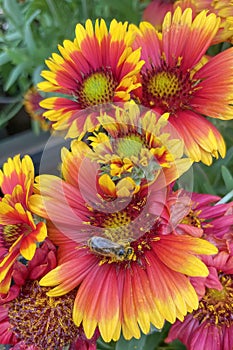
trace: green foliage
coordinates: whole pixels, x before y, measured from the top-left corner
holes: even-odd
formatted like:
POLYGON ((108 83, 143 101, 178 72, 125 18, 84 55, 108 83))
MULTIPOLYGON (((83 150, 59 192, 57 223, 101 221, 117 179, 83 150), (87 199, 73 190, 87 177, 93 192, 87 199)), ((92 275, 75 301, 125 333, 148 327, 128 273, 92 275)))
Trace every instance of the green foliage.
POLYGON ((101 338, 98 339, 97 344, 97 350, 164 350, 185 350, 185 346, 178 341, 175 341, 169 344, 165 344, 164 341, 168 333, 170 326, 167 322, 162 330, 158 330, 152 326, 151 332, 146 335, 142 334, 139 340, 134 338, 128 341, 127 341, 122 337, 116 342, 105 343, 101 338))
POLYGON ((232 178, 233 170, 233 145, 228 150, 225 159, 219 159, 214 161, 212 166, 208 167, 200 163, 194 164, 193 168, 194 172, 194 192, 207 193, 221 196, 225 196, 229 192, 233 190, 233 176, 232 178))
POLYGON ((194 164, 193 168, 194 172, 194 191, 202 193, 208 193, 221 196, 224 196, 233 189, 233 183, 232 179, 233 169, 233 148, 232 144, 233 126, 233 120, 226 121, 218 120, 211 118, 211 123, 214 124, 219 131, 222 135, 225 141, 227 151, 225 159, 220 158, 214 160, 212 166, 206 166, 200 163, 194 164))

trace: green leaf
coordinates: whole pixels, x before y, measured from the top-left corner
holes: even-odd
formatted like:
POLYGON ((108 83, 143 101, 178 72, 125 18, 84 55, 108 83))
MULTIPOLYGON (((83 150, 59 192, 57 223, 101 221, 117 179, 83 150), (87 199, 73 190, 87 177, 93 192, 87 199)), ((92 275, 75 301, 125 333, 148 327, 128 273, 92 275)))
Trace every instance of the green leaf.
POLYGON ((37 66, 34 70, 32 74, 32 84, 36 86, 42 79, 41 78, 41 71, 46 68, 45 67, 44 65, 39 65, 41 66, 37 66))
POLYGON ((6 84, 4 86, 4 90, 6 91, 15 83, 18 78, 24 71, 24 70, 26 67, 25 63, 21 63, 20 65, 14 67, 11 72, 7 81, 6 80, 6 84))
POLYGON ((7 50, 7 54, 8 54, 12 62, 15 66, 17 66, 22 63, 28 61, 29 57, 28 56, 28 51, 24 48, 9 48, 11 49, 7 50))
POLYGON ((157 330, 157 332, 147 335, 146 338, 145 344, 143 350, 156 350, 158 347, 160 343, 163 339, 164 338, 164 334, 162 332, 158 332, 157 330))
POLYGON ((173 341, 172 343, 170 343, 166 346, 166 350, 186 350, 186 347, 178 340, 173 341))
POLYGON ((18 111, 22 108, 22 104, 21 101, 14 104, 7 105, 6 107, 1 110, 0 115, 0 128, 4 126, 6 122, 7 122, 16 115, 18 111))
POLYGON ((144 350, 144 346, 146 341, 146 336, 143 334, 142 334, 140 339, 136 339, 134 338, 128 341, 126 340, 121 336, 121 337, 117 343, 115 349, 118 350, 123 350, 121 349, 128 350, 144 350))
POLYGON ((101 337, 97 340, 97 350, 115 350, 115 344, 116 344, 115 342, 105 343, 101 337))
POLYGON ((34 14, 35 11, 39 10, 39 11, 44 13, 48 12, 48 7, 45 1, 43 0, 34 0, 29 3, 28 4, 27 11, 25 15, 25 18, 26 20, 31 17, 30 16, 34 14))
POLYGON ((23 24, 22 20, 23 18, 22 13, 20 9, 20 7, 17 1, 15 0, 4 0, 3 3, 3 9, 4 13, 12 22, 15 26, 17 28, 20 30, 21 29, 23 24))
POLYGON ((34 52, 36 48, 36 45, 31 28, 31 22, 37 17, 40 12, 40 10, 37 10, 29 17, 25 25, 25 31, 24 29, 25 37, 25 42, 29 52, 33 51, 34 52))
POLYGON ((30 23, 27 23, 25 26, 25 42, 27 47, 29 51, 29 52, 33 52, 35 50, 36 46, 31 29, 30 23))
POLYGON ((4 65, 6 63, 10 61, 9 55, 5 52, 4 52, 0 54, 0 65, 4 65))
POLYGON ((214 194, 215 192, 213 188, 209 177, 207 171, 208 171, 208 167, 198 163, 196 163, 193 165, 194 177, 194 192, 209 193, 214 194))
POLYGON ((226 192, 228 192, 232 190, 233 188, 233 178, 230 172, 227 168, 228 167, 222 166, 221 168, 221 172, 226 188, 226 192))
POLYGON ((50 0, 46 0, 46 2, 49 8, 51 13, 52 13, 55 25, 58 26, 61 24, 64 19, 64 13, 63 6, 59 6, 61 5, 56 1, 50 0))
POLYGON ((17 40, 19 43, 22 39, 22 33, 17 31, 13 32, 6 32, 5 36, 4 34, 4 40, 5 38, 4 43, 5 41, 7 45, 10 44, 17 45, 17 40), (13 43, 10 43, 11 42, 13 43))

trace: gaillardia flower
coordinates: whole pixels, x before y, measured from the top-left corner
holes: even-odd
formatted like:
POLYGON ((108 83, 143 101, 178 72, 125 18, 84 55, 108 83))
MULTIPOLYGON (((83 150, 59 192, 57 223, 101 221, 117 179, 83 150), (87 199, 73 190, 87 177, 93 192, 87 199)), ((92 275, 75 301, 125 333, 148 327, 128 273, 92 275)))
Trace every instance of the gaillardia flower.
POLYGON ((182 8, 184 11, 184 9, 189 7, 193 10, 195 9, 195 5, 192 0, 152 0, 149 4, 145 9, 142 16, 143 20, 150 22, 157 30, 161 30, 162 28, 162 24, 165 16, 167 12, 169 12, 173 13, 178 6, 182 8))
POLYGON ((220 25, 218 30, 216 34, 213 38, 211 44, 215 44, 223 42, 228 41, 232 42, 233 36, 233 5, 231 1, 227 0, 214 0, 216 1, 208 0, 154 0, 145 8, 143 15, 143 20, 147 21, 153 24, 158 30, 162 29, 163 20, 167 12, 174 13, 175 9, 180 6, 183 11, 187 8, 192 8, 193 18, 199 13, 204 10, 208 10, 208 13, 213 13, 221 19, 220 25))
POLYGON ((233 42, 233 5, 232 1, 224 0, 214 0, 216 1, 208 0, 198 0, 196 1, 192 0, 192 2, 196 9, 196 13, 198 13, 202 11, 203 10, 208 10, 209 13, 213 13, 221 19, 220 25, 217 33, 213 39, 211 44, 215 44, 227 41, 233 42))
POLYGON ((23 103, 26 111, 32 119, 33 119, 38 122, 42 130, 46 131, 50 129, 51 127, 51 122, 47 120, 43 117, 43 113, 46 111, 38 104, 43 100, 43 98, 35 87, 31 87, 26 93, 24 96, 24 100, 23 103))
POLYGON ((165 129, 169 115, 167 113, 161 116, 146 108, 140 107, 133 103, 125 103, 122 107, 116 106, 111 114, 104 113, 97 117, 100 129, 91 136, 88 137, 93 150, 92 152, 87 152, 86 156, 100 164, 100 175, 99 182, 104 183, 105 181, 112 182, 117 182, 117 186, 122 189, 121 183, 129 180, 136 192, 142 184, 146 185, 157 180, 157 188, 159 180, 162 186, 166 186, 178 178, 191 167, 192 161, 187 158, 182 158, 184 153, 184 146, 182 140, 178 139, 172 139, 165 129))
POLYGON ((3 297, 0 295, 0 343, 13 345, 13 349, 38 350, 46 349, 51 350, 74 349, 96 350, 96 341, 99 335, 98 330, 96 330, 93 338, 89 340, 85 337, 82 327, 77 327, 72 320, 72 308, 76 292, 74 290, 64 296, 56 298, 47 297, 46 293, 49 289, 39 285, 38 279, 44 275, 45 270, 45 266, 52 268, 56 267, 56 249, 48 239, 36 252, 33 258, 27 266, 19 263, 19 267, 17 273, 17 279, 21 281, 21 288, 16 284, 10 288, 8 295, 3 297), (45 258, 42 261, 41 257, 45 258))
POLYGON ((136 31, 137 35, 133 45, 134 49, 142 47, 142 58, 146 61, 141 71, 141 86, 135 93, 137 100, 142 104, 157 111, 170 113, 169 121, 176 129, 184 141, 189 156, 195 161, 201 161, 208 165, 212 163, 212 157, 225 156, 225 143, 219 132, 209 121, 205 116, 227 120, 233 118, 232 94, 233 90, 233 48, 229 48, 204 62, 203 57, 219 27, 219 20, 214 13, 208 15, 204 10, 192 20, 192 9, 186 9, 183 13, 178 6, 172 17, 170 12, 165 16, 161 34, 149 23, 142 22, 139 29, 132 25, 132 30, 136 31))
POLYGON ((190 225, 192 225, 192 230, 193 234, 196 230, 195 237, 204 237, 208 239, 208 241, 214 242, 219 247, 216 241, 223 239, 224 235, 228 233, 230 229, 233 224, 233 202, 227 203, 218 204, 221 198, 218 196, 207 194, 198 193, 192 192, 194 193, 185 192, 190 199, 190 209, 187 215, 180 222, 176 232, 188 234, 190 225))
POLYGON ((108 31, 105 22, 102 18, 101 20, 96 20, 94 28, 91 21, 87 20, 84 28, 80 23, 76 27, 76 36, 74 41, 65 40, 62 47, 59 44, 60 55, 54 53, 50 59, 46 61, 49 71, 43 71, 41 76, 47 80, 38 84, 40 91, 55 92, 64 95, 59 97, 51 97, 41 102, 41 106, 49 111, 45 112, 44 116, 53 122, 53 128, 56 130, 63 130, 68 131, 67 137, 76 137, 85 126, 95 124, 93 113, 95 105, 99 105, 122 101, 128 101, 133 90, 139 86, 138 75, 140 69, 144 62, 140 60, 140 49, 133 50, 131 46, 133 39, 133 33, 127 29, 127 23, 123 23, 112 20, 108 31))
POLYGON ((229 349, 233 349, 233 257, 225 252, 221 252, 213 258, 208 256, 208 266, 213 270, 209 277, 210 280, 212 273, 215 280, 215 275, 217 272, 218 280, 215 286, 207 288, 205 294, 201 299, 197 310, 185 317, 184 322, 177 321, 171 328, 168 337, 165 341, 170 342, 177 338, 184 343, 188 350, 201 350, 212 349, 216 350, 229 349))
POLYGON ((7 162, 3 166, 3 171, 0 169, 0 186, 4 196, 0 201, 0 293, 7 293, 9 289, 11 281, 13 268, 15 261, 21 256, 28 260, 32 259, 36 250, 36 243, 44 240, 47 234, 46 230, 46 226, 44 222, 36 222, 28 206, 28 201, 33 192, 34 174, 34 167, 30 157, 26 156, 21 160, 18 154, 13 159, 9 158, 7 162))
MULTIPOLYGON (((138 190, 118 199, 113 191, 111 181, 106 181, 99 192, 93 175, 95 162, 86 163, 85 151, 75 147, 73 152, 66 152, 62 179, 55 176, 44 175, 38 176, 36 188, 39 193, 30 197, 30 207, 33 212, 47 219, 48 236, 58 248, 58 266, 41 279, 40 284, 46 287, 56 287, 48 291, 48 296, 57 297, 66 294, 77 288, 77 294, 74 302, 73 319, 77 326, 82 325, 87 338, 91 338, 97 326, 104 341, 118 340, 121 332, 126 339, 139 338, 141 331, 148 334, 151 323, 157 328, 162 328, 165 320, 174 323, 177 318, 182 320, 187 313, 197 308, 198 298, 188 276, 208 276, 208 269, 199 258, 199 254, 214 254, 218 251, 214 246, 205 240, 187 235, 178 235, 174 227, 170 231, 169 214, 176 198, 167 187, 157 190, 156 181, 146 187, 140 186, 138 190)), ((187 202, 187 196, 178 200, 187 202)), ((184 210, 184 217, 188 210, 184 210)))

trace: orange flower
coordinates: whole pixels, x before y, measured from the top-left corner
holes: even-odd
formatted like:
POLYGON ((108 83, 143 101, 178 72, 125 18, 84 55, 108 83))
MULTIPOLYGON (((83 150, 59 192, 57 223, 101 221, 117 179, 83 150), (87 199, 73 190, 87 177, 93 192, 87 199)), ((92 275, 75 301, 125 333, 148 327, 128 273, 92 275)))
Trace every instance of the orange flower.
MULTIPOLYGON (((146 108, 141 108, 137 105, 133 103, 126 103, 119 106, 113 106, 107 113, 103 113, 98 117, 99 127, 88 139, 93 150, 86 150, 86 156, 99 164, 100 170, 99 184, 103 186, 106 181, 113 186, 116 184, 117 195, 124 196, 123 186, 127 181, 129 186, 133 188, 135 192, 143 185, 147 186, 156 180, 158 185, 159 180, 163 187, 169 184, 175 180, 191 167, 192 161, 188 158, 183 157, 184 153, 184 145, 181 139, 170 137, 166 130, 167 122, 169 115, 165 114, 161 116, 146 108)), ((81 147, 79 142, 74 142, 72 147, 81 147)))
POLYGON ((171 328, 168 336, 165 342, 170 342, 177 338, 184 343, 187 349, 198 350, 214 349, 219 350, 225 349, 229 350, 233 348, 233 323, 232 319, 233 311, 233 257, 229 254, 223 251, 213 258, 209 257, 207 260, 207 264, 210 270, 209 278, 206 279, 205 283, 206 289, 205 294, 201 299, 197 310, 186 316, 184 322, 177 321, 171 328))
POLYGON ((218 29, 220 20, 213 14, 207 15, 204 10, 192 20, 192 9, 187 9, 182 13, 181 9, 177 7, 173 16, 169 12, 164 19, 162 33, 158 33, 152 25, 146 22, 142 22, 139 30, 135 26, 131 27, 137 34, 133 47, 142 47, 142 58, 146 61, 141 71, 141 86, 135 94, 140 103, 161 113, 170 112, 169 121, 179 133, 186 146, 188 155, 195 161, 201 161, 208 165, 212 164, 212 157, 218 158, 218 152, 223 158, 225 154, 225 143, 217 129, 207 120, 205 116, 227 120, 233 118, 232 96, 233 92, 233 48, 224 51, 204 62, 203 57, 218 29))
POLYGON ((149 4, 144 11, 142 16, 143 20, 147 21, 154 25, 156 29, 161 30, 162 28, 162 24, 165 16, 167 12, 172 12, 173 14, 175 10, 178 6, 182 8, 183 10, 187 8, 192 8, 193 12, 196 9, 195 4, 193 0, 152 0, 149 4))
MULTIPOLYGON (((73 318, 76 325, 82 324, 87 338, 91 338, 97 326, 101 335, 106 342, 119 339, 121 331, 126 339, 140 338, 140 329, 144 334, 149 332, 151 323, 158 328, 162 328, 165 320, 174 323, 176 318, 183 320, 184 315, 197 307, 198 297, 187 276, 207 276, 208 270, 196 255, 203 254, 214 254, 218 251, 214 246, 205 240, 187 235, 180 236, 175 231, 174 222, 170 226, 170 215, 175 196, 166 187, 158 191, 156 181, 148 187, 144 187, 119 199, 115 195, 111 182, 106 181, 99 192, 96 183, 96 164, 86 162, 84 148, 75 147, 73 152, 66 151, 62 169, 62 179, 55 176, 43 175, 38 177, 36 188, 40 193, 30 197, 30 207, 33 212, 46 218, 49 238, 58 246, 58 267, 47 274, 41 281, 40 285, 55 287, 47 293, 53 297, 63 295, 78 287, 73 312, 73 318)), ((179 200, 186 206, 187 198, 179 196, 179 200)), ((183 217, 188 213, 184 210, 183 217)))
POLYGON ((31 116, 29 117, 33 118, 36 122, 37 120, 42 130, 46 131, 50 129, 51 127, 51 122, 50 122, 43 117, 44 110, 39 104, 43 98, 39 93, 35 87, 33 87, 28 90, 24 96, 24 100, 23 102, 26 112, 31 116))
POLYGON ((64 40, 63 47, 59 45, 60 55, 54 54, 46 63, 50 70, 42 72, 42 76, 47 80, 38 84, 40 90, 48 92, 57 92, 63 95, 60 97, 50 97, 39 104, 50 111, 45 112, 44 116, 53 122, 53 129, 66 131, 68 137, 76 137, 86 125, 95 125, 95 118, 93 115, 95 105, 129 100, 131 92, 139 86, 137 76, 143 63, 140 59, 140 49, 132 50, 131 46, 133 39, 132 33, 127 30, 127 23, 123 23, 113 20, 110 25, 109 32, 106 26, 105 20, 96 20, 94 28, 91 21, 87 20, 84 28, 80 23, 76 27, 76 37, 74 41, 64 40), (89 108, 87 112, 81 112, 89 108))
POLYGON ((96 341, 99 335, 97 329, 94 336, 90 341, 85 336, 82 327, 76 327, 72 320, 72 308, 75 297, 75 291, 68 293, 64 296, 57 298, 51 298, 46 295, 48 288, 39 286, 38 279, 42 277, 47 272, 56 266, 56 249, 50 241, 46 240, 37 250, 33 258, 29 263, 27 267, 18 262, 17 276, 17 280, 21 282, 20 285, 15 284, 11 287, 7 296, 0 295, 0 343, 13 345, 13 349, 37 350, 46 349, 77 349, 96 350, 96 341))
POLYGON ((196 0, 198 1, 193 1, 195 4, 197 13, 201 12, 203 10, 207 10, 210 12, 208 13, 213 13, 217 15, 221 20, 219 29, 216 35, 212 40, 212 44, 215 44, 220 43, 225 41, 229 41, 233 44, 233 5, 232 1, 226 0, 196 0))
POLYGON ((34 173, 34 169, 32 161, 30 157, 26 155, 21 161, 19 154, 12 159, 10 157, 7 162, 3 165, 3 171, 0 170, 0 185, 4 196, 0 201, 0 293, 7 293, 11 283, 12 273, 14 264, 20 256, 28 260, 32 259, 36 250, 36 243, 44 240, 47 234, 45 223, 41 222, 36 223, 31 212, 28 207, 28 201, 33 191, 34 173))
POLYGON ((187 8, 191 8, 193 12, 193 18, 199 13, 204 10, 208 10, 210 14, 213 13, 220 17, 221 21, 219 28, 211 43, 215 44, 226 41, 230 41, 232 44, 233 36, 233 6, 232 1, 226 0, 174 0, 176 1, 168 0, 154 0, 145 8, 143 15, 143 19, 153 24, 158 30, 162 29, 163 20, 167 12, 171 11, 173 14, 177 7, 181 7, 183 11, 187 8))

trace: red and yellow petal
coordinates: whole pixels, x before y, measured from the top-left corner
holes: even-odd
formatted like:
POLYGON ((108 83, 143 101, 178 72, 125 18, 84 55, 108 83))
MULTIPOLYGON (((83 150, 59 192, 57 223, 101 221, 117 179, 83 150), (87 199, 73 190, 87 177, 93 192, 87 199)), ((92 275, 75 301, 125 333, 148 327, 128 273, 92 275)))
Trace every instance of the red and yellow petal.
MULTIPOLYGON (((132 267, 132 274, 130 270, 127 278, 131 279, 132 288, 131 288, 133 295, 133 299, 135 303, 135 309, 137 321, 143 333, 148 333, 150 328, 150 323, 152 323, 156 328, 161 329, 164 323, 164 319, 161 314, 160 314, 156 305, 151 286, 146 271, 142 269, 138 265, 134 264, 132 267)), ((125 335, 126 339, 130 339, 133 334, 125 335)), ((124 318, 125 319, 128 317, 125 313, 124 318)), ((122 327, 124 329, 124 323, 122 327)), ((123 295, 125 298, 127 297, 123 295)))
MULTIPOLYGON (((40 284, 46 286, 56 286, 47 293, 51 296, 58 296, 66 293, 79 285, 73 313, 74 321, 78 326, 82 323, 87 338, 91 338, 97 326, 103 338, 106 342, 119 339, 121 331, 126 339, 139 338, 142 332, 148 333, 151 323, 157 328, 162 328, 165 320, 174 323, 176 318, 183 320, 184 316, 198 306, 198 296, 185 273, 188 269, 182 273, 175 271, 175 267, 166 266, 162 256, 156 256, 154 246, 152 250, 147 251, 145 258, 147 263, 145 270, 135 262, 128 269, 114 264, 99 264, 99 260, 93 255, 86 256, 81 250, 76 251, 80 254, 80 259, 75 258, 62 264, 42 278, 40 284), (79 261, 78 266, 75 261, 79 261)), ((209 253, 213 251, 212 245, 204 243, 205 247, 199 248, 201 240, 196 240, 194 245, 188 236, 186 244, 181 252, 190 251, 209 253)))
POLYGON ((202 114, 224 120, 233 119, 233 108, 232 104, 233 86, 233 65, 232 61, 233 53, 233 48, 224 51, 213 57, 202 67, 197 72, 194 76, 196 79, 200 80, 200 88, 196 91, 192 102, 195 107, 195 110, 202 114))
POLYGON ((133 33, 127 29, 127 23, 123 23, 113 20, 108 31, 105 23, 103 19, 95 21, 95 28, 91 21, 87 20, 85 26, 78 24, 76 27, 76 37, 74 41, 64 40, 63 47, 59 46, 61 56, 57 54, 53 54, 51 58, 45 62, 50 70, 41 72, 46 81, 39 83, 37 87, 43 91, 50 92, 56 91, 66 95, 63 97, 52 97, 41 102, 41 106, 49 110, 43 115, 50 120, 54 129, 68 131, 67 137, 75 137, 81 133, 87 131, 87 123, 90 127, 90 121, 95 126, 94 116, 88 116, 93 113, 90 111, 83 114, 78 112, 89 108, 97 104, 122 101, 126 101, 130 99, 130 92, 139 86, 139 79, 138 74, 144 62, 140 60, 140 49, 133 50, 131 46, 133 39, 133 33), (92 87, 92 91, 86 89, 86 82, 92 87), (99 93, 101 84, 103 92, 99 93), (96 85, 96 78, 100 84, 96 85))
POLYGON ((79 187, 79 183, 77 175, 80 169, 80 168, 83 164, 83 162, 87 156, 87 154, 91 152, 91 150, 87 145, 87 144, 81 141, 73 141, 71 144, 71 151, 70 151, 64 147, 62 148, 61 155, 62 162, 61 169, 64 180, 74 186, 79 187))
POLYGON ((163 318, 167 320, 173 324, 177 316, 182 319, 187 312, 197 308, 198 304, 198 298, 195 291, 190 282, 186 276, 178 272, 173 271, 165 265, 153 254, 149 253, 151 254, 147 254, 147 258, 149 265, 147 272, 152 291, 154 296, 154 300, 159 311, 163 318))
POLYGON ((20 252, 23 257, 28 260, 32 259, 35 253, 37 245, 35 243, 44 241, 47 236, 47 230, 45 222, 41 222, 36 225, 36 226, 34 231, 22 238, 22 240, 20 246, 20 252))
POLYGON ((166 265, 173 270, 189 276, 200 276, 204 277, 208 276, 209 272, 207 267, 200 259, 195 256, 195 254, 203 254, 210 255, 215 254, 219 251, 217 248, 206 240, 189 236, 182 236, 164 235, 166 236, 161 236, 159 240, 152 244, 154 251, 161 261, 166 265))
MULTIPOLYGON (((3 280, 0 281, 0 293, 5 294, 7 294, 9 291, 11 285, 12 279, 12 273, 11 275, 12 269, 12 265, 11 267, 8 271, 8 272, 3 280)), ((1 277, 1 271, 0 273, 0 279, 1 277)))
POLYGON ((172 116, 169 120, 179 133, 183 139, 186 147, 186 151, 190 158, 197 162, 201 161, 207 165, 212 165, 212 157, 218 158, 220 153, 223 158, 226 152, 226 148, 224 140, 214 125, 213 125, 206 119, 200 115, 190 111, 179 112, 177 116, 172 116))
POLYGON ((118 327, 120 310, 116 270, 111 268, 112 267, 106 264, 100 270, 98 265, 92 270, 92 278, 86 277, 83 281, 78 291, 74 306, 73 316, 75 324, 79 325, 81 321, 87 338, 91 338, 97 325, 104 340, 104 341, 109 342, 113 337, 118 327))
POLYGON ((20 246, 20 242, 22 237, 19 237, 14 243, 11 247, 9 251, 5 257, 1 260, 0 265, 0 281, 4 287, 4 292, 0 290, 0 293, 6 293, 5 288, 10 285, 11 278, 12 278, 11 274, 12 270, 12 267, 18 257, 19 257, 20 253, 20 249, 19 251, 20 246))
POLYGON ((34 168, 32 160, 28 155, 24 156, 21 161, 19 154, 13 158, 9 158, 7 162, 3 164, 3 170, 0 170, 0 185, 1 189, 4 194, 12 194, 13 190, 17 185, 21 185, 21 187, 25 189, 27 186, 28 182, 31 182, 31 187, 34 180, 34 168))
POLYGON ((98 181, 100 188, 105 194, 111 196, 112 198, 116 197, 116 187, 113 181, 110 177, 109 175, 105 174, 103 175, 101 175, 98 181))
POLYGON ((147 68, 151 69, 151 65, 147 57, 151 57, 153 61, 156 66, 160 66, 161 62, 161 57, 162 53, 161 46, 161 36, 151 24, 147 22, 141 22, 138 29, 135 25, 130 25, 130 29, 134 33, 135 37, 134 41, 132 45, 134 49, 142 47, 141 56, 141 57, 145 62, 145 66, 141 69, 144 70, 147 68))
POLYGON ((209 46, 219 27, 220 19, 214 14, 207 14, 207 11, 203 11, 192 20, 192 11, 189 7, 183 11, 178 7, 172 16, 170 12, 166 14, 162 27, 162 39, 164 51, 166 57, 166 61, 169 66, 176 65, 177 63, 174 58, 182 57, 181 66, 183 71, 184 70, 192 68, 201 58, 205 53, 209 46))

